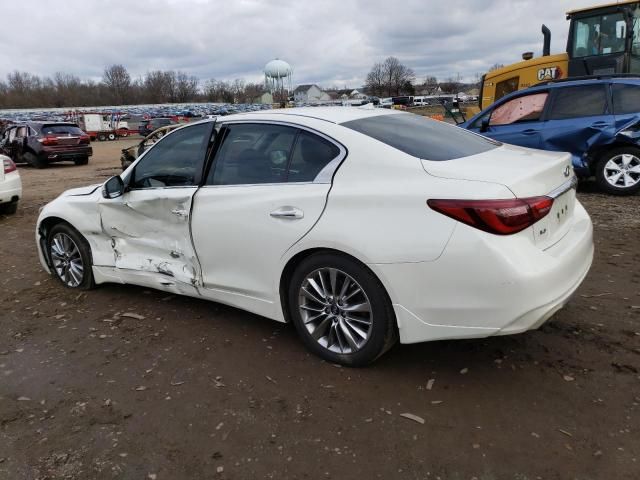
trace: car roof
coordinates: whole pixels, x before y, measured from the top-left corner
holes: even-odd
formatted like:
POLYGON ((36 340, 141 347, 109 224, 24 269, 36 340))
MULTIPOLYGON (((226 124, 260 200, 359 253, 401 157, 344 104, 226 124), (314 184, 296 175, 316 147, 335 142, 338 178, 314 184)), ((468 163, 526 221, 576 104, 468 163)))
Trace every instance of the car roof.
POLYGON ((402 112, 395 110, 370 107, 333 106, 331 107, 306 107, 290 108, 266 110, 234 114, 218 118, 219 121, 229 121, 247 119, 259 119, 262 117, 280 117, 284 120, 295 117, 299 117, 312 118, 338 124, 369 117, 385 115, 402 114, 402 112))

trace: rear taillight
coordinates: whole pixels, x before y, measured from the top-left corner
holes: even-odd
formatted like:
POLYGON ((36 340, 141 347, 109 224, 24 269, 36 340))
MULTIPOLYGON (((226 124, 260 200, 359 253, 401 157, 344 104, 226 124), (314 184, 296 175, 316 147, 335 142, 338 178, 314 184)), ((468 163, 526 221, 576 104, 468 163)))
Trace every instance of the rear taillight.
POLYGON ((84 134, 80 136, 79 141, 80 144, 89 144, 90 142, 90 136, 85 134, 84 134))
POLYGON ((17 166, 15 164, 11 159, 6 158, 3 160, 4 172, 6 174, 17 170, 17 166))
POLYGON ((57 145, 58 141, 57 137, 49 135, 46 136, 37 140, 45 146, 57 145))
POLYGON ((436 211, 468 225, 493 234, 504 235, 514 234, 527 228, 547 215, 551 209, 554 200, 546 195, 537 197, 509 199, 501 200, 469 200, 431 199, 427 201, 428 206, 436 211))

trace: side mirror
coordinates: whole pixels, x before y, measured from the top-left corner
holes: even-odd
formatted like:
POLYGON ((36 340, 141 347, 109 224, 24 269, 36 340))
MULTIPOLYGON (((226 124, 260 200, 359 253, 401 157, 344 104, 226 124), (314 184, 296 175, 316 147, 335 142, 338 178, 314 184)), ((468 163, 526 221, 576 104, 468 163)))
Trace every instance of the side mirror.
POLYGON ((483 118, 481 122, 480 131, 481 132, 485 132, 489 130, 490 117, 486 116, 488 117, 483 118))
POLYGON ((108 199, 112 199, 117 198, 123 195, 125 188, 124 183, 120 176, 113 176, 103 185, 102 194, 104 198, 108 199))

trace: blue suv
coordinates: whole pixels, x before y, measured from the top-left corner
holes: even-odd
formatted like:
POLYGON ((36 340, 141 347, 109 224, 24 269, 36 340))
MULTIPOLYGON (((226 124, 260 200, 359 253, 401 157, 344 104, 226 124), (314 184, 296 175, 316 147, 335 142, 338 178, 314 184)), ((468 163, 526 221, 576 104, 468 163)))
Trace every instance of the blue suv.
POLYGON ((578 176, 584 178, 594 175, 600 188, 609 193, 622 195, 634 193, 640 189, 640 77, 612 77, 591 79, 554 81, 516 92, 504 97, 460 126, 499 141, 526 147, 557 151, 566 151, 572 153, 574 170, 578 176))

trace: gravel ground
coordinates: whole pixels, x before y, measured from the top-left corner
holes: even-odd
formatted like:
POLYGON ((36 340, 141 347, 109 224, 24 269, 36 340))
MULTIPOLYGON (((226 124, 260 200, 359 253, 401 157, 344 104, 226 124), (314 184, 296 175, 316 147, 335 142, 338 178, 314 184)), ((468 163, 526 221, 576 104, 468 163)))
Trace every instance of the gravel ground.
POLYGON ((515 336, 465 341, 446 341, 395 347, 371 367, 363 369, 339 368, 308 354, 296 338, 294 329, 229 307, 131 286, 105 285, 84 294, 64 289, 42 270, 35 255, 34 226, 39 208, 67 188, 94 183, 118 172, 119 150, 135 140, 94 143, 95 155, 87 166, 58 165, 42 171, 21 167, 25 195, 16 216, 0 217, 0 329, 0 479, 216 479, 283 478, 518 479, 640 479, 640 196, 617 198, 598 194, 592 184, 581 185, 580 197, 595 223, 596 257, 590 274, 570 303, 539 330, 515 336), (404 412, 422 417, 424 424, 405 417, 404 412))

